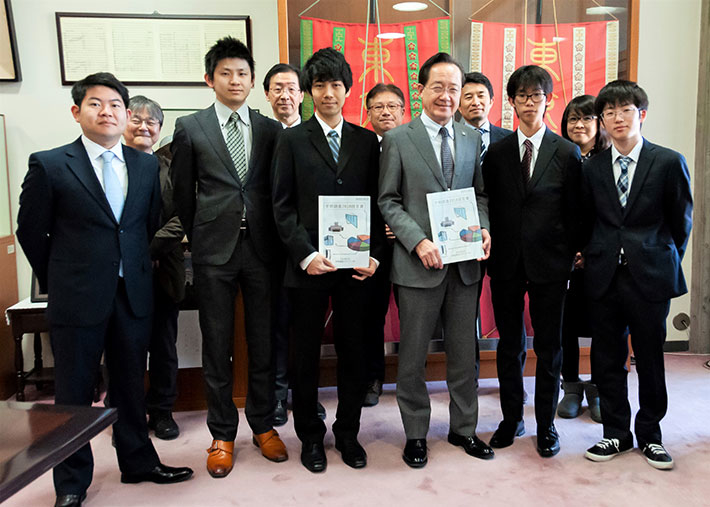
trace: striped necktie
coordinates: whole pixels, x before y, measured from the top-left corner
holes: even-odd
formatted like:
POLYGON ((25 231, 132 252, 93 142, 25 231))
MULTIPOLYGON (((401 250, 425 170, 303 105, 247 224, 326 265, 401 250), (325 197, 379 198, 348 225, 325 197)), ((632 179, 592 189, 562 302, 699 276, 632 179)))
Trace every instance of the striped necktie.
POLYGON ((439 132, 442 138, 441 151, 441 162, 444 179, 448 188, 451 188, 452 184, 454 169, 454 163, 452 154, 448 143, 449 133, 445 127, 441 127, 439 132))
POLYGON ((630 157, 620 156, 617 159, 621 171, 617 183, 617 189, 620 203, 623 208, 625 208, 627 204, 629 189, 628 166, 632 160, 630 157))
POLYGON ((481 154, 481 158, 483 158, 485 154, 487 149, 487 145, 486 145, 484 140, 484 135, 489 132, 488 129, 482 128, 474 127, 481 135, 482 139, 481 154))
POLYGON ((239 178, 240 182, 244 184, 247 172, 247 168, 244 138, 238 124, 240 119, 239 115, 235 110, 227 123, 227 147, 239 178))
POLYGON ((328 143, 333 157, 336 164, 338 163, 339 157, 340 142, 338 134, 335 130, 331 130, 327 135, 328 139, 328 143))
POLYGON ((521 164, 521 168, 524 187, 526 187, 529 182, 531 177, 530 172, 532 159, 533 147, 532 143, 528 138, 523 142, 525 150, 521 164))

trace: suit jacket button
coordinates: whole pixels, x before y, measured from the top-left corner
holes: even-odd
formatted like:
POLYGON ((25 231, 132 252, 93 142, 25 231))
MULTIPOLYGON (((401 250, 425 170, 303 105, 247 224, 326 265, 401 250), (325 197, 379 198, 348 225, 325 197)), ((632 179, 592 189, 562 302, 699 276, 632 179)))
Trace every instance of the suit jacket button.
POLYGON ((122 229, 118 231, 120 232, 118 233, 123 234, 124 232, 124 230, 122 229))
POLYGON ((117 262, 112 262, 113 266, 117 266, 120 264, 117 262))
POLYGON ((338 183, 336 184, 342 185, 343 183, 342 179, 338 178, 336 182, 338 183))

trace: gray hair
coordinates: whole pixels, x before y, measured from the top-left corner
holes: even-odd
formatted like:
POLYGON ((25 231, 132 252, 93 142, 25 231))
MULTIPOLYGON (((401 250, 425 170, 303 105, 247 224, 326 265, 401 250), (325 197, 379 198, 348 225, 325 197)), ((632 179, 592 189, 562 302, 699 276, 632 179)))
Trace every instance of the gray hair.
POLYGON ((146 110, 150 116, 156 119, 162 128, 164 118, 162 108, 157 102, 141 95, 136 95, 138 96, 131 97, 129 103, 128 108, 134 112, 146 110))

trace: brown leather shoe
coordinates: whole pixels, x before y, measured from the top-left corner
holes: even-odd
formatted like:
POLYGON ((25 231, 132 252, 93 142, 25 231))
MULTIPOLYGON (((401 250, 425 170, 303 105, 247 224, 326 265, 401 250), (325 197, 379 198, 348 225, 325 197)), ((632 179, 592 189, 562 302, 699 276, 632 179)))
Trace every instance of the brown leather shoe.
POLYGON ((207 469, 210 475, 215 478, 220 478, 225 477, 231 472, 233 465, 233 460, 234 442, 223 441, 219 440, 213 440, 211 447, 207 449, 208 454, 207 463, 207 469))
POLYGON ((287 450, 278 433, 276 430, 273 429, 261 434, 253 434, 253 440, 254 445, 260 448, 263 456, 272 461, 277 462, 282 462, 287 460, 288 458, 287 450))

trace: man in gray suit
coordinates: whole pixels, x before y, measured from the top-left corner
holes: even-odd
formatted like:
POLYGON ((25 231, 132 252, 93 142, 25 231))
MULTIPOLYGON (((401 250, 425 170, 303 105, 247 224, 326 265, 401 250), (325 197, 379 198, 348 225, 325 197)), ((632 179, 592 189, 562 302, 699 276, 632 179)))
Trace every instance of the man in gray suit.
POLYGON ((427 462, 426 438, 431 412, 425 377, 427 347, 439 317, 443 323, 444 339, 447 356, 447 382, 451 398, 449 442, 462 447, 468 454, 481 459, 494 457, 493 450, 476 436, 478 409, 475 366, 477 297, 480 278, 479 260, 487 259, 490 246, 487 199, 484 192, 480 164, 481 134, 452 121, 459 102, 464 76, 462 67, 447 53, 438 53, 427 60, 421 68, 418 87, 423 106, 423 114, 409 123, 384 133, 381 160, 379 205, 384 218, 396 236, 391 278, 399 290, 401 335, 397 384, 397 397, 407 440, 402 459, 413 468, 423 467, 427 462), (426 194, 468 187, 474 187, 482 230, 484 258, 444 265, 438 249, 432 241, 426 194))
POLYGON ((207 469, 212 477, 224 477, 231 471, 239 415, 232 399, 233 378, 234 306, 238 290, 243 291, 248 362, 248 389, 245 414, 253 433, 253 441, 267 459, 278 462, 287 460, 287 450, 273 427, 274 399, 272 357, 272 322, 276 277, 273 265, 280 251, 272 212, 270 175, 271 159, 280 125, 248 107, 245 102, 254 84, 254 61, 247 47, 236 39, 225 37, 214 44, 205 57, 205 81, 215 92, 215 105, 177 120, 172 145, 172 171, 175 205, 191 246, 200 325, 203 337, 202 357, 208 404, 207 423, 214 440, 208 450, 207 469))

